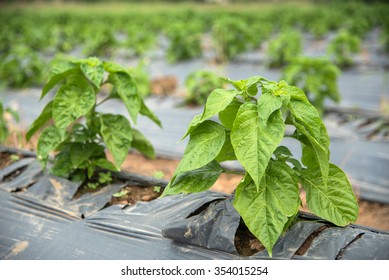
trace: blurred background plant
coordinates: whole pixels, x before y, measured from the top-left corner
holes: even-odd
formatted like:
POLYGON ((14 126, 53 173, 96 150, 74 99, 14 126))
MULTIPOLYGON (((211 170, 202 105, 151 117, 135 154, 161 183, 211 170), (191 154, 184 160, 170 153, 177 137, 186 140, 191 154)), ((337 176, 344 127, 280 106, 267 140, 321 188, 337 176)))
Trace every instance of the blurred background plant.
POLYGON ((343 30, 338 33, 334 39, 330 42, 327 50, 333 61, 340 67, 348 67, 354 65, 354 60, 353 55, 357 54, 360 50, 361 41, 359 37, 350 33, 348 30, 343 30))
POLYGON ((324 102, 329 99, 339 104, 341 97, 339 93, 337 82, 341 72, 338 67, 326 58, 321 58, 299 57, 300 58, 293 59, 288 66, 284 68, 282 78, 289 84, 301 88, 305 93, 310 101, 316 108, 322 115, 324 111, 324 102))
POLYGON ((284 30, 277 36, 270 41, 269 44, 266 55, 267 55, 267 62, 270 67, 280 67, 284 66, 292 60, 292 59, 300 54, 302 50, 302 41, 301 34, 294 30, 284 30))
POLYGON ((212 71, 204 70, 198 70, 190 73, 187 77, 185 81, 186 90, 187 90, 186 102, 189 104, 200 105, 204 105, 210 93, 216 88, 223 88, 227 85, 223 80, 212 71))

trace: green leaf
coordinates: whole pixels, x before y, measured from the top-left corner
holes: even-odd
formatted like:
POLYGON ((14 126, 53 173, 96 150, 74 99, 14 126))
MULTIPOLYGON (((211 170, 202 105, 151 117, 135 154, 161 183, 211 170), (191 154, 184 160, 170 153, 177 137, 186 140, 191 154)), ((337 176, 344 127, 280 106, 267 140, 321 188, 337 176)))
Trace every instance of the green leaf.
POLYGON ((59 68, 59 69, 56 74, 52 75, 48 82, 44 85, 41 95, 40 100, 42 100, 48 92, 52 89, 60 82, 64 79, 71 75, 80 73, 80 69, 73 64, 66 63, 65 65, 64 63, 64 67, 59 68))
POLYGON ((216 161, 212 161, 201 168, 185 172, 179 173, 172 178, 168 185, 165 189, 162 196, 174 194, 195 192, 199 192, 204 191, 210 188, 216 181, 222 172, 223 170, 220 166, 216 161))
POLYGON ((69 144, 70 160, 73 166, 73 168, 78 168, 82 164, 88 160, 93 156, 101 151, 101 146, 95 143, 84 143, 77 142, 69 144))
POLYGON ((120 65, 113 62, 103 62, 103 66, 106 71, 110 73, 116 73, 120 72, 124 73, 128 73, 128 70, 123 67, 120 65))
POLYGON ((51 170, 51 173, 56 176, 64 177, 68 177, 74 169, 72 164, 70 160, 70 155, 68 151, 62 151, 57 155, 56 155, 54 164, 51 170))
POLYGON ((65 128, 80 117, 85 115, 92 109, 95 104, 96 99, 94 90, 90 85, 86 85, 81 79, 78 84, 64 85, 60 88, 54 98, 52 112, 53 118, 56 125, 60 130, 65 128))
POLYGON ((280 110, 275 111, 269 118, 267 127, 259 120, 259 115, 258 106, 250 103, 245 103, 240 107, 231 132, 231 142, 235 150, 236 157, 253 179, 258 188, 267 166, 270 159, 284 136, 285 126, 280 110))
POLYGON ((252 96, 256 96, 258 92, 258 84, 263 78, 259 76, 253 76, 246 80, 246 84, 245 86, 247 94, 251 95, 252 96))
POLYGON ((358 204, 355 195, 349 182, 346 176, 342 170, 334 164, 330 164, 328 181, 324 184, 320 169, 312 170, 307 170, 303 173, 302 180, 302 185, 306 191, 308 208, 315 214, 339 226, 345 226, 356 221, 358 214, 358 204))
POLYGON ((48 122, 52 117, 52 113, 53 101, 50 101, 45 107, 42 111, 38 118, 34 120, 34 121, 31 125, 26 135, 26 140, 29 141, 33 134, 34 134, 48 122))
POLYGON ((141 109, 142 105, 141 99, 138 94, 137 91, 136 83, 128 73, 116 72, 109 75, 109 80, 115 87, 116 92, 125 105, 133 121, 136 123, 137 119, 137 116, 141 109))
POLYGON ((80 68, 85 77, 97 87, 95 88, 100 88, 104 75, 104 69, 103 65, 98 59, 94 58, 89 58, 83 63, 81 63, 80 68))
POLYGON ((161 122, 157 116, 147 107, 143 100, 141 100, 141 104, 140 113, 141 114, 148 117, 150 119, 160 127, 162 128, 162 126, 161 122))
POLYGON ((197 114, 199 115, 194 116, 190 123, 186 132, 180 140, 181 141, 186 138, 189 134, 191 134, 192 131, 200 124, 200 120, 202 116, 202 114, 197 114))
POLYGON ((306 166, 308 167, 318 164, 325 182, 328 178, 329 162, 330 153, 329 150, 329 146, 330 142, 326 128, 321 119, 317 111, 310 103, 303 92, 295 87, 295 94, 292 94, 292 99, 288 106, 292 115, 292 124, 297 128, 298 132, 305 136, 312 146, 315 157, 315 161, 306 166))
POLYGON ((104 158, 100 158, 98 159, 93 161, 94 164, 99 167, 105 169, 113 171, 119 171, 120 169, 114 166, 111 162, 104 158))
POLYGON ((200 124, 197 128, 192 131, 190 135, 190 139, 187 145, 185 150, 184 155, 177 169, 180 172, 188 171, 197 169, 206 165, 210 162, 216 158, 222 148, 225 141, 226 133, 223 126, 215 122, 207 120, 200 124))
POLYGON ((273 112, 281 108, 282 104, 282 99, 278 96, 275 95, 271 93, 263 93, 257 102, 259 114, 259 119, 264 123, 262 124, 266 126, 270 116, 273 112))
POLYGON ((286 157, 292 156, 293 156, 293 155, 289 149, 285 146, 278 146, 276 150, 274 151, 274 155, 278 157, 283 156, 288 156, 286 157))
POLYGON ((223 110, 231 103, 234 98, 238 93, 238 91, 234 90, 218 89, 214 89, 216 90, 212 91, 207 100, 203 114, 200 120, 199 121, 200 123, 209 118, 213 116, 223 110))
POLYGON ((227 129, 231 130, 233 126, 233 123, 236 117, 238 111, 240 107, 243 103, 239 100, 235 98, 225 109, 219 112, 218 116, 221 122, 227 129))
POLYGON ((55 150, 60 143, 64 140, 64 133, 60 131, 57 127, 53 126, 52 126, 45 128, 42 132, 39 138, 37 146, 37 151, 38 159, 44 162, 44 166, 46 165, 46 161, 48 157, 50 152, 55 150))
POLYGON ((238 186, 235 193, 234 206, 241 216, 250 231, 258 238, 268 251, 271 257, 273 247, 282 233, 285 225, 288 221, 290 217, 294 216, 298 211, 300 199, 299 197, 298 180, 292 169, 288 165, 283 162, 276 162, 272 161, 269 164, 265 174, 262 179, 259 190, 248 174, 238 186))
POLYGON ((222 148, 220 152, 216 158, 217 161, 220 162, 226 161, 235 160, 237 159, 235 154, 234 149, 231 143, 230 134, 231 133, 227 132, 226 135, 225 141, 222 148))
POLYGON ((136 149, 144 155, 150 158, 154 159, 155 157, 155 152, 153 147, 149 140, 139 131, 135 129, 132 129, 133 137, 132 143, 132 147, 136 149))
POLYGON ((108 149, 112 155, 114 159, 115 165, 119 168, 125 159, 131 146, 131 143, 133 138, 131 126, 129 121, 121 115, 105 114, 101 116, 101 134, 105 143, 106 143, 108 149))

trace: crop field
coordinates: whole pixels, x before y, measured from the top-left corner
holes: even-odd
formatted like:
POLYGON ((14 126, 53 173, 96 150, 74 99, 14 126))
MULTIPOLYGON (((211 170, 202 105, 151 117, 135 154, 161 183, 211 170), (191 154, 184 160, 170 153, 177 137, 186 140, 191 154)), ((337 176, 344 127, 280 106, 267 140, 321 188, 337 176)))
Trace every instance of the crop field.
MULTIPOLYGON (((53 175, 81 182, 85 192, 91 192, 113 181, 110 173, 121 170, 165 179, 169 183, 162 194, 161 184, 142 196, 146 198, 211 190, 236 195, 234 206, 253 233, 270 253, 280 234, 293 223, 299 210, 310 211, 340 227, 353 223, 389 231, 389 5, 382 1, 373 1, 367 4, 363 1, 284 1, 186 1, 182 3, 153 1, 108 2, 42 1, 0 3, 0 146, 33 151, 44 168, 49 166, 53 175), (268 206, 264 215, 285 216, 264 226, 275 227, 270 234, 265 230, 252 230, 257 221, 250 207, 263 198, 268 206), (283 199, 259 197, 259 188, 277 184, 281 180, 285 186, 283 199), (315 196, 316 189, 325 194, 327 202, 315 196), (257 193, 256 201, 250 200, 253 193, 257 193)), ((116 201, 130 193, 129 189, 117 190, 114 194, 116 201)), ((0 151, 0 169, 7 166, 0 151)), ((130 198, 119 203, 129 204, 130 198)))

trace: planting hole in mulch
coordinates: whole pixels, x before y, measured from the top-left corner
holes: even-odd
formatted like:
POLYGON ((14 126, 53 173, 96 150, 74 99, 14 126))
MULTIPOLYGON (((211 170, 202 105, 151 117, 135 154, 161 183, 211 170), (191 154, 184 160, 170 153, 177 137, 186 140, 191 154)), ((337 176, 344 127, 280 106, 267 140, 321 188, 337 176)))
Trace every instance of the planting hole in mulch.
POLYGON ((234 241, 235 243, 235 247, 238 253, 242 256, 251 256, 265 249, 264 247, 258 239, 250 232, 245 224, 241 221, 241 222, 236 232, 234 241))
MULTIPOLYGON (((25 157, 21 154, 13 154, 7 153, 3 152, 5 153, 0 153, 0 169, 3 169, 10 165, 16 161, 20 160, 21 159, 25 157)), ((12 179, 16 177, 23 172, 26 168, 27 167, 24 167, 19 169, 5 176, 4 177, 2 181, 5 182, 11 181, 12 179)))
MULTIPOLYGON (((153 200, 157 198, 162 194, 163 190, 161 187, 155 186, 139 186, 127 185, 119 191, 113 195, 111 200, 104 206, 107 207, 117 204, 128 205, 134 205, 136 202, 141 201, 147 202, 153 200)), ((94 189, 88 187, 86 183, 81 185, 76 193, 72 199, 76 199, 87 193, 91 193, 99 191, 102 188, 109 186, 109 184, 120 183, 120 180, 115 180, 105 185, 101 185, 94 189)))
POLYGON ((150 186, 146 187, 142 186, 132 186, 128 185, 118 192, 119 193, 114 194, 111 200, 107 206, 109 206, 117 204, 134 205, 136 202, 141 201, 147 202, 156 199, 161 195, 163 190, 159 187, 150 186))
POLYGON ((321 232, 330 227, 331 226, 325 225, 323 225, 312 233, 311 233, 300 247, 295 254, 296 255, 300 256, 304 255, 312 243, 313 241, 321 232))
POLYGON ((13 154, 7 153, 3 152, 5 153, 0 153, 0 169, 3 169, 8 166, 14 162, 23 158, 24 158, 24 156, 20 154, 13 154))

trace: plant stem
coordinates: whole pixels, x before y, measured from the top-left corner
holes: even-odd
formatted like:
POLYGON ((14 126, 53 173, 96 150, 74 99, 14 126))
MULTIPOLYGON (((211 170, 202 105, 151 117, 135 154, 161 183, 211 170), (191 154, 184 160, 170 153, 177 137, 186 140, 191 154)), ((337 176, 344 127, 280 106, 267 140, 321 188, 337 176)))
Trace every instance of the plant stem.
POLYGON ((223 171, 221 172, 229 174, 241 175, 245 175, 245 172, 243 171, 238 171, 223 169, 223 171))
POLYGON ((110 99, 110 96, 108 96, 95 105, 96 107, 100 105, 110 99))

